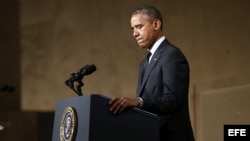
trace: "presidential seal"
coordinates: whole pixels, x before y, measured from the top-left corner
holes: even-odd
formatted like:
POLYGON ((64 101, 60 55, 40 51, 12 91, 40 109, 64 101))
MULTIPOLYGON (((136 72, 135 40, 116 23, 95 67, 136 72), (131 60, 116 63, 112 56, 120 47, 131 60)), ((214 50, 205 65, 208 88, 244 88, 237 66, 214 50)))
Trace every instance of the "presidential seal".
POLYGON ((74 141, 76 135, 77 125, 78 124, 77 121, 77 114, 74 108, 72 107, 67 107, 64 111, 64 112, 61 119, 60 128, 60 141, 74 141))

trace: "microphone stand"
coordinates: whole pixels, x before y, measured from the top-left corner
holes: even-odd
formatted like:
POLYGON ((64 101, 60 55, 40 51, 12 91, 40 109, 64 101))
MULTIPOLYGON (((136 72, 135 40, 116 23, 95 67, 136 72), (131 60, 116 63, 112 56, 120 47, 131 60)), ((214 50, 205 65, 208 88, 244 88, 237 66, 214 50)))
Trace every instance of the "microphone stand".
POLYGON ((69 79, 65 81, 65 84, 68 86, 76 93, 80 96, 84 95, 82 93, 81 87, 84 86, 84 82, 83 84, 82 80, 85 75, 89 75, 90 74, 96 70, 96 66, 93 64, 91 65, 87 65, 80 69, 80 71, 76 73, 73 73, 71 74, 69 79), (77 82, 78 84, 75 88, 75 86, 74 82, 77 82))
POLYGON ((68 88, 70 88, 77 94, 79 95, 77 96, 81 96, 83 95, 82 93, 82 89, 80 88, 84 86, 84 83, 82 81, 83 77, 78 78, 78 75, 74 73, 73 73, 69 76, 71 77, 67 80, 65 82, 66 85, 70 87, 68 88), (75 79, 78 84, 79 85, 75 86, 75 82, 74 84, 75 79))

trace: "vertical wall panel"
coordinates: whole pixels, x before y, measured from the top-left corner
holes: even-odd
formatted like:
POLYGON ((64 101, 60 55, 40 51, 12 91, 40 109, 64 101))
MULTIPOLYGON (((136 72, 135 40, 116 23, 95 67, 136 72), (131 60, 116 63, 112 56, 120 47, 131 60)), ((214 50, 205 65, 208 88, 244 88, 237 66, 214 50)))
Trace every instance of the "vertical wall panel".
POLYGON ((199 128, 197 132, 198 138, 201 141, 219 141, 223 140, 223 136, 224 126, 226 124, 249 124, 250 122, 250 111, 249 109, 250 105, 249 101, 250 97, 249 91, 250 93, 250 85, 242 85, 244 86, 240 86, 227 88, 215 90, 207 91, 200 92, 199 106, 200 108, 198 118, 200 123, 199 128))

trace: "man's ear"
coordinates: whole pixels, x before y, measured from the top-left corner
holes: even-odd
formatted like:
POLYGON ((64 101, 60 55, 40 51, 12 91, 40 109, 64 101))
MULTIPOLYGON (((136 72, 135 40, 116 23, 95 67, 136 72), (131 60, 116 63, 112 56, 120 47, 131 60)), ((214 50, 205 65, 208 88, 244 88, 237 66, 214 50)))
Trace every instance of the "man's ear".
POLYGON ((155 19, 153 23, 154 25, 155 30, 160 30, 161 28, 161 24, 162 24, 160 20, 159 19, 155 19))

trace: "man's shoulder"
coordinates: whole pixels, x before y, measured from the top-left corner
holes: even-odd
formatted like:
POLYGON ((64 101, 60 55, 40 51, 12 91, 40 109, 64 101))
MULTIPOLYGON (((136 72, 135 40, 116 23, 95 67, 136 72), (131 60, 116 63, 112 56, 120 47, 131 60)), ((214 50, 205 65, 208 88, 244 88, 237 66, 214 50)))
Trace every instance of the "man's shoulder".
POLYGON ((176 46, 170 43, 170 42, 166 40, 164 41, 163 41, 161 45, 163 51, 164 49, 164 52, 173 53, 174 52, 183 54, 182 53, 182 51, 176 46))

